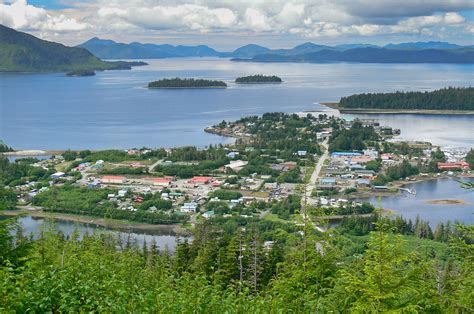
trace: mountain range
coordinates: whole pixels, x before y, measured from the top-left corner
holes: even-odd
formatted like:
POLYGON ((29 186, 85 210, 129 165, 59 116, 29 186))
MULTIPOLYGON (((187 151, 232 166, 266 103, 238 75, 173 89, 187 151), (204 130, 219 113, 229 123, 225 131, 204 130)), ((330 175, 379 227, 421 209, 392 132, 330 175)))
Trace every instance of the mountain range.
POLYGON ((129 69, 134 65, 141 65, 144 63, 134 62, 127 62, 123 61, 109 62, 101 60, 86 49, 77 47, 68 47, 58 43, 46 41, 26 33, 20 32, 2 25, 0 25, 0 72, 60 72, 86 70, 96 70, 129 69))
POLYGON ((230 52, 221 52, 204 45, 194 46, 174 46, 166 44, 144 44, 135 42, 130 44, 118 43, 114 41, 93 38, 78 46, 87 49, 100 58, 111 59, 121 58, 126 59, 149 58, 190 57, 230 57, 234 61, 271 62, 331 62, 394 63, 474 63, 474 50, 472 46, 462 46, 445 42, 413 42, 387 45, 382 47, 369 44, 345 44, 333 46, 315 44, 308 42, 289 49, 272 49, 254 44, 248 44, 230 52))
POLYGON ((334 46, 320 45, 308 42, 289 49, 272 49, 254 44, 245 45, 231 52, 220 52, 205 45, 191 46, 182 46, 147 44, 135 42, 130 44, 118 43, 114 41, 94 38, 76 47, 68 47, 58 43, 43 40, 28 34, 0 25, 0 72, 53 72, 91 70, 129 69, 133 66, 146 64, 141 62, 131 62, 121 61, 109 62, 100 59, 127 59, 185 57, 228 57, 235 61, 266 62, 312 62, 316 63, 333 62, 396 63, 474 63, 474 47, 457 45, 444 42, 420 42, 393 44, 383 47, 367 44, 347 44, 334 46))

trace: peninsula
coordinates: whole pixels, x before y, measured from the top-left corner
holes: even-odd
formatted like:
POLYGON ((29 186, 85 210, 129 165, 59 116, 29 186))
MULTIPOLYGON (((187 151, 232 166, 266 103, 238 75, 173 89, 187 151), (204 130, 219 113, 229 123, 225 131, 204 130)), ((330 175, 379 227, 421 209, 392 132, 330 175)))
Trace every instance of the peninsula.
POLYGON ((281 83, 282 79, 279 77, 274 75, 270 76, 268 76, 259 74, 257 75, 253 75, 249 76, 239 77, 235 80, 236 83, 241 84, 256 84, 275 83, 281 83))
POLYGON ((321 103, 333 109, 339 110, 342 113, 368 113, 393 114, 474 114, 474 87, 458 88, 454 88, 451 87, 432 91, 416 92, 373 93, 358 94, 345 97, 342 97, 339 103, 321 103))
POLYGON ((154 89, 157 88, 216 88, 226 88, 227 84, 222 81, 201 79, 187 78, 182 79, 180 78, 173 78, 169 79, 165 78, 160 80, 155 81, 148 84, 148 88, 154 89))

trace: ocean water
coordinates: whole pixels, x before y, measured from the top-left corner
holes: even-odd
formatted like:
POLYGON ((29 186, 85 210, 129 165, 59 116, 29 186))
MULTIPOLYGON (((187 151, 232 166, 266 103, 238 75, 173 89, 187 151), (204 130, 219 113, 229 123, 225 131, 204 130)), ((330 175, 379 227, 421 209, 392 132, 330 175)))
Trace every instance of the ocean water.
MULTIPOLYGON (((474 65, 386 64, 347 64, 237 63, 226 59, 210 58, 176 58, 174 59, 146 60, 150 65, 131 70, 98 72, 94 77, 68 77, 60 73, 38 74, 0 74, 0 139, 17 149, 92 149, 146 147, 168 147, 186 145, 196 145, 202 147, 212 143, 228 143, 230 139, 204 133, 203 128, 221 121, 238 119, 243 116, 260 114, 273 111, 298 112, 306 110, 329 110, 317 103, 328 101, 338 101, 341 96, 364 92, 382 92, 420 90, 430 90, 447 86, 474 86, 474 65), (226 89, 160 90, 149 90, 145 87, 148 82, 165 77, 195 77, 224 80, 230 86, 226 89), (278 85, 237 85, 233 83, 235 77, 257 73, 278 75, 285 81, 278 85)), ((402 138, 427 140, 442 146, 474 147, 474 116, 378 115, 383 123, 402 129, 402 138)))
MULTIPOLYGON (((407 219, 415 220, 418 215, 423 220, 428 221, 433 228, 440 222, 446 222, 449 220, 452 222, 458 221, 470 225, 474 225, 474 191, 462 188, 459 182, 453 178, 442 178, 444 179, 432 180, 416 183, 407 184, 406 187, 417 191, 416 195, 405 194, 383 197, 374 197, 367 199, 361 199, 361 201, 368 201, 377 206, 392 210, 394 215, 399 215, 407 219), (456 200, 463 201, 463 204, 430 204, 429 202, 434 200, 456 200)), ((474 179, 468 179, 466 177, 463 181, 474 182, 474 179)))

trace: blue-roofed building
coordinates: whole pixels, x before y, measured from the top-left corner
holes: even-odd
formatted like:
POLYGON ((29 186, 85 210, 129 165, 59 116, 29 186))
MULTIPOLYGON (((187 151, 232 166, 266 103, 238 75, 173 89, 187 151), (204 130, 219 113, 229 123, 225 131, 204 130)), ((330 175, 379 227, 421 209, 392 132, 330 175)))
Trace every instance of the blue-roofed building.
POLYGON ((336 185, 336 179, 334 178, 322 178, 320 181, 321 184, 324 185, 336 185))
POLYGON ((370 186, 370 180, 368 179, 364 179, 362 178, 357 180, 357 186, 360 187, 366 187, 370 186))
POLYGON ((344 157, 361 156, 362 154, 363 153, 355 152, 334 152, 330 155, 333 157, 344 157))

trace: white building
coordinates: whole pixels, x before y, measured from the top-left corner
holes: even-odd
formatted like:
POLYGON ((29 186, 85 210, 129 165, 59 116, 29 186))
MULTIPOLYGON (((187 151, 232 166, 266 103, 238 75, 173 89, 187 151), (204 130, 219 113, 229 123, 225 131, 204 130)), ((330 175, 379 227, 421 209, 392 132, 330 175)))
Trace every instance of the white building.
POLYGON ((189 202, 191 203, 184 203, 180 210, 181 212, 188 213, 195 213, 197 210, 198 204, 194 202, 189 202))

